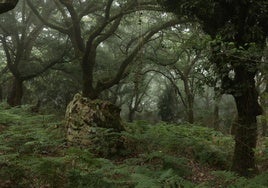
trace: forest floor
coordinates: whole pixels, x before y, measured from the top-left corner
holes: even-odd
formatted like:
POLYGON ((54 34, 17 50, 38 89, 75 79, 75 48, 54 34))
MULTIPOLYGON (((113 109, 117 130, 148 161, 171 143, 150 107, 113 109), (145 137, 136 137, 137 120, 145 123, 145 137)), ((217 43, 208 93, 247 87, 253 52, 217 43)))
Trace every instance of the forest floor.
POLYGON ((121 136, 124 143, 124 149, 114 156, 103 156, 108 148, 109 144, 109 133, 103 133, 97 141, 98 145, 85 148, 70 146, 66 143, 64 122, 52 115, 31 114, 28 106, 20 108, 5 108, 0 106, 0 187, 28 187, 51 187, 62 188, 66 187, 79 188, 85 187, 112 188, 156 188, 197 187, 201 188, 234 187, 263 188, 268 187, 268 148, 268 138, 262 138, 256 153, 258 165, 261 170, 259 175, 249 179, 243 178, 228 170, 230 166, 234 142, 232 137, 199 125, 180 124, 180 125, 162 123, 151 125, 143 121, 125 124, 127 129, 121 136))

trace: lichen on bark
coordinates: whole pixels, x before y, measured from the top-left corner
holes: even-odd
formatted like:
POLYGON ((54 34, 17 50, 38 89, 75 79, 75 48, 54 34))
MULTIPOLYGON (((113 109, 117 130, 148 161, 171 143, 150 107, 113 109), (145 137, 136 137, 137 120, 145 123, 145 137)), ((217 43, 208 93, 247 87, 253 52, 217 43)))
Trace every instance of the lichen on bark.
POLYGON ((125 130, 123 123, 120 117, 120 108, 111 103, 107 101, 98 100, 91 100, 82 96, 81 94, 76 94, 72 100, 67 107, 65 116, 67 133, 67 140, 69 145, 73 145, 91 149, 95 154, 100 155, 106 157, 118 154, 120 149, 122 149, 122 145, 120 133, 125 130))

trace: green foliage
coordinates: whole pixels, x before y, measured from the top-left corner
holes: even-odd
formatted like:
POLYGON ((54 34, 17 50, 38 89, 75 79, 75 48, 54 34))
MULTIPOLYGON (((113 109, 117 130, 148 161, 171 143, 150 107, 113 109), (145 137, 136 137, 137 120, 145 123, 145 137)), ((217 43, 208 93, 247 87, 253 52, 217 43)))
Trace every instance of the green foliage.
POLYGON ((65 159, 60 157, 47 157, 43 158, 37 159, 36 164, 30 164, 32 169, 30 170, 36 174, 33 174, 33 175, 38 177, 39 182, 40 186, 46 184, 50 185, 53 187, 61 187, 65 179, 65 175, 67 166, 65 159))
MULTIPOLYGON (((215 186, 220 185, 223 187, 227 187, 229 185, 233 184, 237 181, 238 181, 239 178, 235 173, 227 171, 216 171, 214 172, 213 173, 213 174, 215 178, 210 184, 211 186, 215 186)), ((244 180, 242 177, 241 180, 243 179, 244 180)))
POLYGON ((268 183, 268 174, 267 172, 259 175, 253 178, 247 179, 243 177, 240 177, 236 174, 232 172, 226 171, 214 171, 216 172, 212 172, 214 176, 214 179, 211 181, 201 186, 197 186, 200 187, 213 187, 232 188, 239 188, 243 187, 248 188, 263 188, 267 187, 268 183))
MULTIPOLYGON (((30 114, 27 107, 13 108, 6 109, 0 108, 0 114, 6 114, 6 118, 0 119, 0 124, 6 123, 0 135, 0 187, 56 187, 70 188, 75 187, 79 188, 92 187, 115 188, 119 187, 125 188, 136 187, 134 188, 161 187, 167 188, 176 187, 184 187, 188 188, 195 187, 232 187, 236 188, 243 187, 265 187, 267 184, 268 174, 264 173, 251 179, 240 178, 237 175, 227 171, 217 171, 213 173, 214 179, 202 184, 197 185, 189 181, 187 177, 194 175, 191 170, 190 161, 195 160, 215 166, 219 166, 226 169, 229 165, 228 161, 231 156, 231 152, 233 145, 232 139, 205 127, 189 125, 172 125, 164 123, 152 126, 142 121, 135 123, 128 124, 125 132, 120 136, 124 138, 125 150, 125 154, 112 159, 108 159, 100 158, 93 154, 91 148, 83 149, 76 147, 67 147, 64 139, 65 135, 63 131, 61 123, 57 122, 53 116, 43 115, 36 115, 30 114)), ((98 142, 105 138, 100 135, 106 135, 105 131, 98 136, 98 142)), ((104 144, 100 150, 107 149, 104 144)))
MULTIPOLYGON (((0 182, 5 182, 0 186, 7 187, 40 187, 44 186, 53 187, 124 187, 167 187, 177 185, 192 184, 187 181, 182 178, 191 171, 188 168, 186 159, 159 152, 146 153, 124 159, 119 157, 114 161, 97 157, 91 153, 92 149, 81 149, 77 147, 66 147, 65 140, 65 136, 61 124, 56 122, 53 116, 30 114, 28 108, 21 108, 0 109, 0 114, 7 114, 6 118, 2 120, 7 123, 0 137, 0 150, 1 154, 0 161, 0 182)), ((134 124, 131 131, 130 126, 128 131, 137 133, 145 128, 144 124, 140 123, 136 129, 134 124), (140 125, 140 130, 137 129, 140 125)), ((98 142, 106 137, 98 135, 98 142)), ((100 150, 106 149, 104 145, 100 150)), ((0 124, 3 124, 1 118, 0 124)), ((102 135, 106 135, 105 131, 102 135)))
MULTIPOLYGON (((131 134, 126 133, 127 140, 126 147, 133 151, 133 147, 137 152, 150 151, 158 151, 160 150, 165 153, 174 153, 179 155, 183 154, 184 156, 191 157, 201 162, 210 164, 211 165, 226 169, 230 166, 230 163, 232 155, 231 155, 233 148, 233 142, 231 137, 225 137, 222 133, 214 131, 211 129, 199 126, 194 126, 189 124, 183 125, 178 125, 161 124, 154 126, 148 126, 142 131, 135 132, 131 132, 131 134)), ((137 125, 137 130, 141 130, 141 127, 137 125)), ((130 127, 134 126, 130 123, 130 127)))
POLYGON ((259 140, 259 145, 256 150, 255 152, 256 152, 257 165, 259 166, 261 171, 267 171, 268 169, 268 137, 264 137, 260 139, 259 140))
POLYGON ((56 172, 61 172, 59 158, 44 158, 43 156, 52 156, 58 154, 58 148, 64 146, 64 139, 62 130, 59 128, 61 124, 52 116, 48 115, 33 115, 31 114, 28 106, 23 106, 20 108, 16 108, 0 109, 0 124, 5 126, 3 133, 0 136, 0 154, 1 152, 0 163, 1 171, 0 182, 7 182, 8 185, 2 185, 5 186, 9 186, 28 187, 37 183, 35 182, 33 177, 38 177, 44 180, 44 182, 53 185, 59 184, 56 172))

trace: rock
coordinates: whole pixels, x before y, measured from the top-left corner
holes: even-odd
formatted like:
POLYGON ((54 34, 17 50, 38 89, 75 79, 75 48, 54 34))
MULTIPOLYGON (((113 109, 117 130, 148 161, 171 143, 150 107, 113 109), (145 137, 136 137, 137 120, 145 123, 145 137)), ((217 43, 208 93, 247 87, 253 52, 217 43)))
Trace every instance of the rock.
POLYGON ((122 146, 120 139, 120 132, 125 130, 122 122, 120 116, 120 109, 111 103, 107 101, 97 100, 91 100, 87 98, 81 96, 81 94, 76 94, 72 100, 67 107, 65 116, 67 132, 67 139, 70 145, 79 145, 80 147, 89 148, 97 154, 105 157, 113 155, 117 153, 122 146))

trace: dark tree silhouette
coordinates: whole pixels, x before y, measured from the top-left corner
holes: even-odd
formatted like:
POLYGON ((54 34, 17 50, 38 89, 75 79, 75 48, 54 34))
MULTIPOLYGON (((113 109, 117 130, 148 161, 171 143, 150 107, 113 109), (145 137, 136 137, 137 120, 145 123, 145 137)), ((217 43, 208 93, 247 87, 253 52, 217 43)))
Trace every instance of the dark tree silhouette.
POLYGON ((0 14, 8 11, 14 9, 18 2, 18 0, 0 0, 0 14))
POLYGON ((249 0, 235 0, 237 1, 224 0, 159 0, 168 10, 176 13, 179 17, 184 16, 191 18, 200 23, 204 31, 211 36, 214 41, 211 46, 212 55, 210 61, 214 63, 222 85, 222 91, 232 95, 235 100, 238 113, 238 121, 236 130, 235 141, 236 141, 232 167, 232 170, 244 176, 250 176, 256 170, 255 163, 254 150, 256 146, 257 134, 257 123, 256 116, 260 115, 262 111, 258 101, 258 94, 255 85, 255 77, 258 70, 258 65, 261 59, 261 55, 256 53, 251 53, 252 45, 260 51, 264 49, 266 38, 268 34, 268 5, 266 0, 251 1, 249 0))

